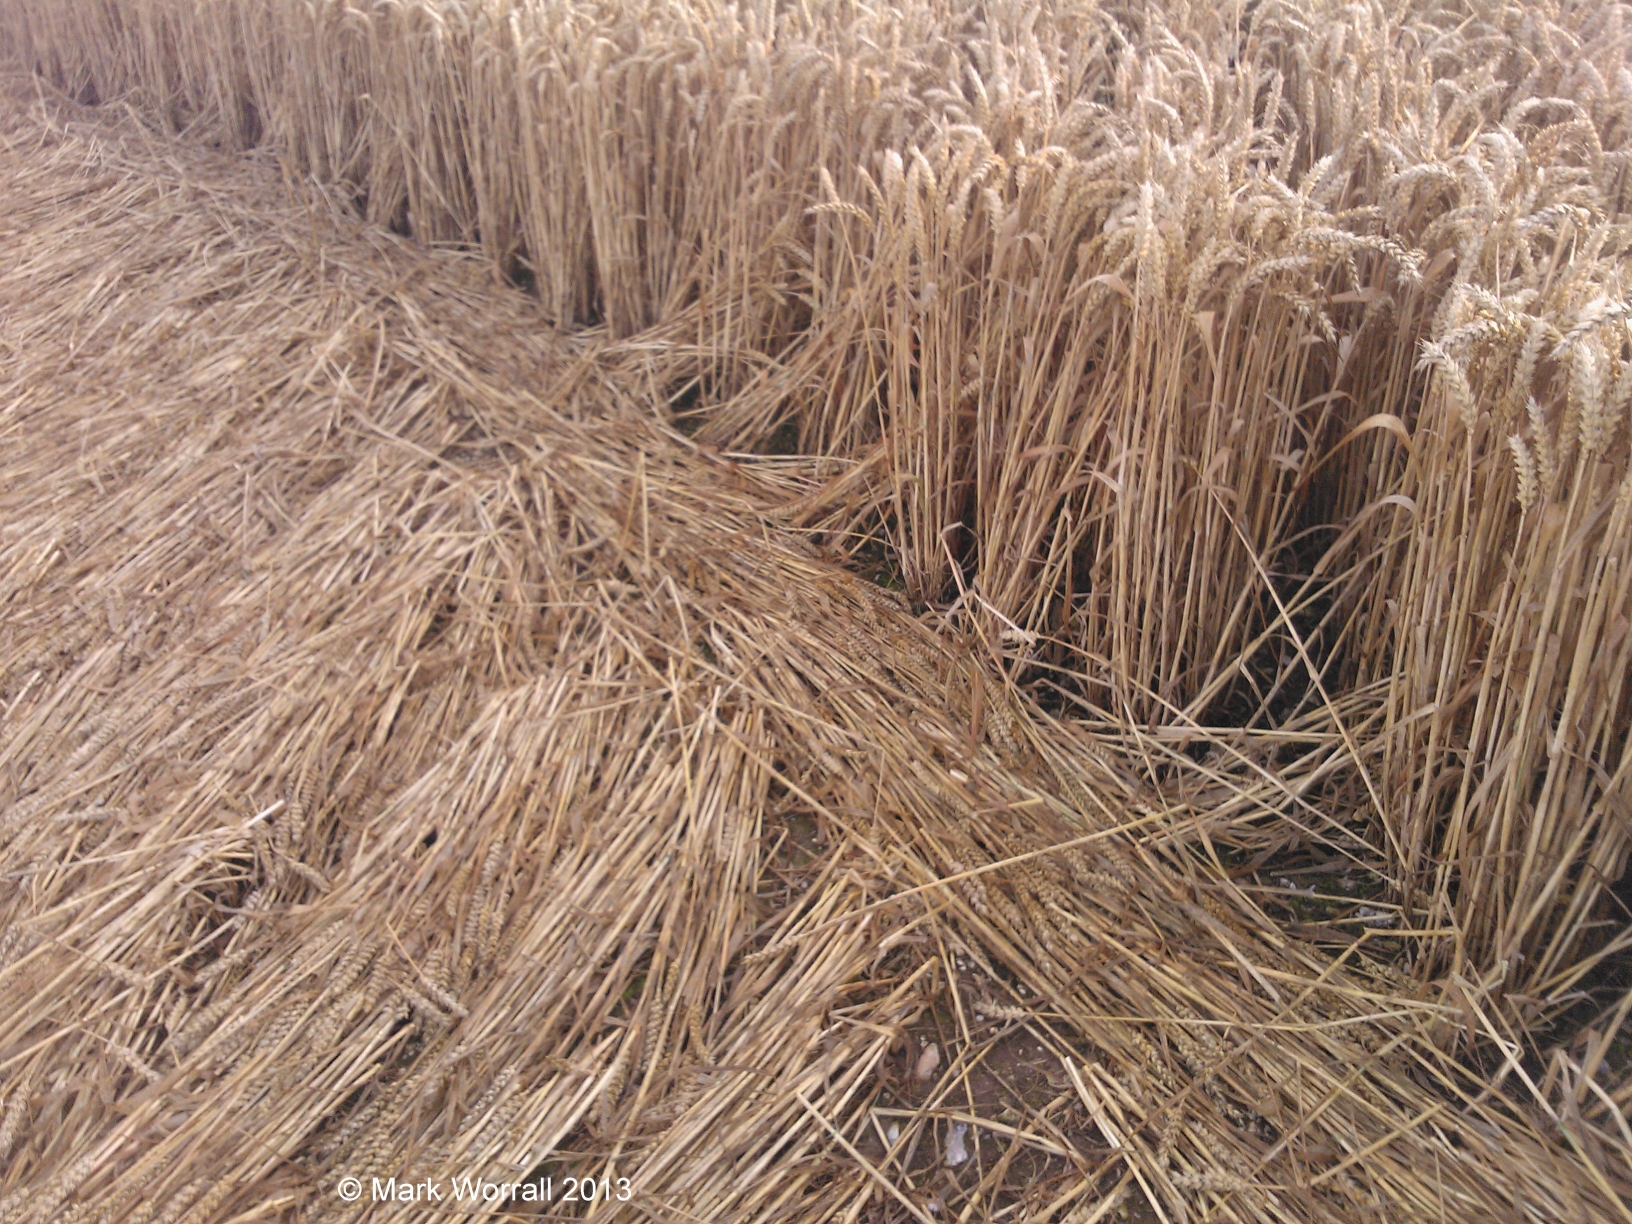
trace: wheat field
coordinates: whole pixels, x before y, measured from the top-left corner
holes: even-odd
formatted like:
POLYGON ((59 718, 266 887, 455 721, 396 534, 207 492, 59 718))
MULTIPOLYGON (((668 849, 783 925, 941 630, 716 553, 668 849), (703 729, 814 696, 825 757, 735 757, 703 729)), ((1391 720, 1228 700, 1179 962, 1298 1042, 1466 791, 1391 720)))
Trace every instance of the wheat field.
POLYGON ((0 0, 0 1224, 587 1218, 761 1223, 1632 1221, 1632 693, 1632 294, 1632 7, 1600 1, 1159 4, 646 0, 0 0))

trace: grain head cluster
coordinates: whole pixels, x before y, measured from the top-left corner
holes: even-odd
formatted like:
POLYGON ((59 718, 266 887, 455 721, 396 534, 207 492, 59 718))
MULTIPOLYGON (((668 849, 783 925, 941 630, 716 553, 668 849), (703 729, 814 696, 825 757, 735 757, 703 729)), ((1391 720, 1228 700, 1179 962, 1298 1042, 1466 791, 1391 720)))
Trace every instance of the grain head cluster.
POLYGON ((0 1224, 443 1219, 453 1207, 373 1199, 373 1183, 551 1180, 557 1202, 484 1202, 464 1216, 738 1222, 1632 1220, 1628 853, 1632 843, 1632 7, 1607 0, 1227 0, 1226 4, 902 0, 0 0, 0 1224), (568 1177, 630 1190, 591 1204, 561 1199, 568 1177))

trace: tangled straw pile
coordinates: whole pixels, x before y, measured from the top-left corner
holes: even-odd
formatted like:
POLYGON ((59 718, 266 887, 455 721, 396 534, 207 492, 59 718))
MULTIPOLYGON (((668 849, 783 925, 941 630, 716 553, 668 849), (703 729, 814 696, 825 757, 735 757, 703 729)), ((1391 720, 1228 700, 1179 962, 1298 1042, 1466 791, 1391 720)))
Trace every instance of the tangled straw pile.
POLYGON ((421 1218, 336 1198, 338 1178, 630 1177, 635 1197, 596 1212, 677 1220, 1103 1219, 1137 1201, 1162 1220, 1632 1219, 1632 1084, 1606 1058, 1632 1007, 1626 994, 1564 1048, 1536 1039, 1632 942, 1611 893, 1629 849, 1629 320, 1632 9, 1611 5, 1252 4, 1234 12, 1065 5, 774 5, 0 0, 0 51, 25 67, 0 116, 0 423, 8 443, 0 502, 0 990, 27 1002, 0 1018, 0 1221, 421 1218), (1251 869, 1310 847, 1380 876, 1394 927, 1279 921, 1251 869), (900 594, 853 575, 884 541, 900 594))

